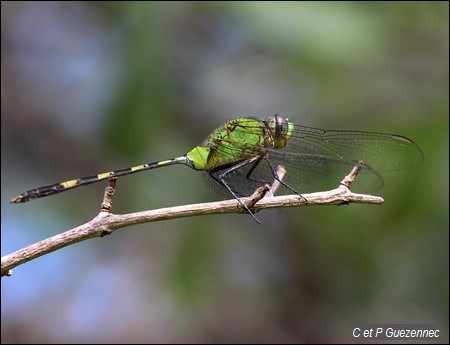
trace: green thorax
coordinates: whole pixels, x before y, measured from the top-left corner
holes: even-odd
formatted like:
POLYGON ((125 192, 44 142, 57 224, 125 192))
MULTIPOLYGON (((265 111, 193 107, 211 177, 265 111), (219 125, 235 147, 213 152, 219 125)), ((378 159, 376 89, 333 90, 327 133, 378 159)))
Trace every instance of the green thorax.
POLYGON ((268 119, 263 121, 251 118, 246 118, 242 117, 231 120, 218 128, 207 137, 201 146, 197 146, 185 155, 192 163, 194 169, 199 170, 208 170, 215 167, 234 162, 247 159, 264 154, 269 148, 280 149, 286 146, 293 133, 294 125, 288 120, 278 115, 274 115, 268 119))

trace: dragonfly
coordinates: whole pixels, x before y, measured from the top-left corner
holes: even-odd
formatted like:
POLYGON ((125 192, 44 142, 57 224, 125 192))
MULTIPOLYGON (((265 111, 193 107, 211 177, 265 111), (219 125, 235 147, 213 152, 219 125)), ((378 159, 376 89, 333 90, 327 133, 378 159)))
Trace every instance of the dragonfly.
POLYGON ((424 156, 419 146, 410 139, 401 135, 348 130, 328 130, 297 125, 287 118, 276 114, 263 120, 251 117, 241 117, 230 120, 212 132, 203 142, 182 156, 56 183, 32 189, 11 199, 10 203, 20 203, 73 189, 82 186, 108 179, 177 164, 182 164, 199 171, 203 171, 206 183, 214 193, 221 197, 234 197, 255 220, 259 222, 252 212, 240 199, 251 195, 260 186, 275 181, 279 182, 278 194, 296 194, 326 190, 335 187, 352 168, 358 165, 361 171, 351 186, 367 191, 376 190, 383 186, 381 173, 417 167, 423 162, 424 156), (280 166, 286 171, 281 179, 277 171, 280 166))

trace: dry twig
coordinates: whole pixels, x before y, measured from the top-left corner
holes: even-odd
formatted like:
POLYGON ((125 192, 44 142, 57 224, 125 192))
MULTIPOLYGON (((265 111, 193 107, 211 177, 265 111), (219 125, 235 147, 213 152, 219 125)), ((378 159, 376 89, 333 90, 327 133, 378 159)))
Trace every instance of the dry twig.
MULTIPOLYGON (((115 214, 111 212, 116 179, 110 179, 109 185, 106 189, 100 212, 94 219, 82 225, 29 246, 1 258, 1 276, 10 276, 13 268, 39 257, 75 243, 92 238, 108 235, 118 229, 132 225, 164 220, 204 215, 231 213, 245 213, 246 211, 236 199, 215 202, 203 203, 179 206, 126 214, 115 214)), ((385 201, 380 197, 362 194, 357 194, 350 191, 350 186, 361 169, 359 166, 355 166, 351 172, 342 180, 338 188, 329 191, 300 195, 271 196, 264 195, 274 195, 279 185, 278 181, 273 182, 272 187, 266 185, 257 189, 253 195, 242 200, 254 213, 263 209, 270 208, 327 205, 340 205, 352 203, 375 204, 381 204, 385 201)), ((281 179, 284 174, 280 169, 277 173, 281 179)))

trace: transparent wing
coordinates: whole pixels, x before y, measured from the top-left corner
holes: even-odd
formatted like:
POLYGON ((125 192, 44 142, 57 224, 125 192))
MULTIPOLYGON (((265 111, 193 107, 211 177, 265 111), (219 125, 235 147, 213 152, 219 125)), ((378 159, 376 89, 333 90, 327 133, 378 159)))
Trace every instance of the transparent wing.
POLYGON ((386 172, 406 169, 415 167, 419 165, 423 162, 424 158, 422 151, 414 142, 407 138, 399 135, 358 131, 332 130, 326 130, 302 126, 297 126, 291 139, 283 150, 287 152, 291 152, 299 154, 307 154, 329 156, 350 161, 357 161, 362 160, 373 169, 379 172, 386 172))

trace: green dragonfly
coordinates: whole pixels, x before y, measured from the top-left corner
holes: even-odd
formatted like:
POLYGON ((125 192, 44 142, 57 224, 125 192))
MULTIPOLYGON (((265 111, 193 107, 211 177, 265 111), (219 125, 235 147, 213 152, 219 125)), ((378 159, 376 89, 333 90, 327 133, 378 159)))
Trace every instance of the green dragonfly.
POLYGON ((274 115, 265 120, 243 117, 230 120, 210 134, 203 143, 180 157, 159 161, 39 187, 23 193, 11 199, 11 203, 20 203, 69 190, 81 186, 107 179, 176 164, 183 164, 193 169, 203 171, 207 185, 220 197, 235 197, 246 210, 256 219, 252 212, 239 198, 251 195, 258 187, 276 180, 280 182, 279 194, 297 194, 325 190, 336 187, 344 176, 356 165, 362 169, 352 186, 367 191, 381 188, 384 182, 379 173, 416 167, 422 163, 424 158, 421 149, 411 140, 401 135, 342 130, 326 130, 297 125, 280 115, 274 115), (286 171, 282 179, 278 176, 277 167, 282 165, 286 171))

